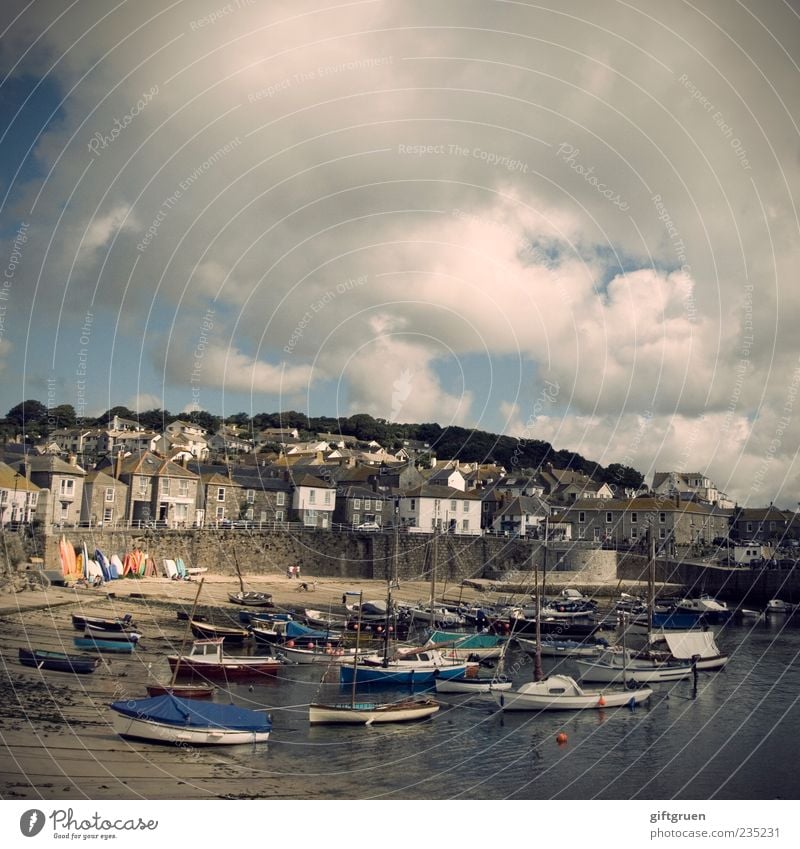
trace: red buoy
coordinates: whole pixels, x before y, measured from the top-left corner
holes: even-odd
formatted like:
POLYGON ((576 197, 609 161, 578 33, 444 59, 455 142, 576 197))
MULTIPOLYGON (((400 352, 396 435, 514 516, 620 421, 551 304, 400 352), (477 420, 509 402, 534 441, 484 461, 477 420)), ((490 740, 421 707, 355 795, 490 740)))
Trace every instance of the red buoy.
POLYGON ((556 742, 560 745, 564 745, 568 739, 567 734, 563 732, 559 732, 556 736, 556 742))

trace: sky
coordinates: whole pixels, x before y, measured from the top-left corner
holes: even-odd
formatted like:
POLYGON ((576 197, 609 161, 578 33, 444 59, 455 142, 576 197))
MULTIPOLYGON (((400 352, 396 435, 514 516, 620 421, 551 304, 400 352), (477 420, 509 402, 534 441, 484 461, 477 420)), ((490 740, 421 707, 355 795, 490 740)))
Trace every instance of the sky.
POLYGON ((87 418, 121 403, 134 409, 205 410, 221 415, 292 410, 339 417, 361 412, 395 422, 439 422, 546 441, 599 462, 633 465, 650 481, 655 471, 702 472, 743 506, 800 502, 800 348, 797 341, 798 151, 800 11, 796 2, 673 2, 436 0, 112 2, 5 0, 0 11, 0 229, 3 247, 0 293, 0 407, 3 413, 24 398, 72 406, 87 418))

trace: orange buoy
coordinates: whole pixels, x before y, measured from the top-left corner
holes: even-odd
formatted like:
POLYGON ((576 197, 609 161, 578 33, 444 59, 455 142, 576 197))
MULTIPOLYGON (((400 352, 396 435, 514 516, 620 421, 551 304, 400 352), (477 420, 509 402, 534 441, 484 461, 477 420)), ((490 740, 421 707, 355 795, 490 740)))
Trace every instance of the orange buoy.
POLYGON ((286 642, 286 646, 290 648, 293 648, 295 645, 294 640, 290 640, 286 642))
POLYGON ((567 734, 563 732, 559 732, 556 736, 556 741, 560 746, 566 743, 568 739, 567 734))
POLYGON ((598 705, 601 706, 605 706, 606 702, 604 696, 601 694, 598 701, 598 705))

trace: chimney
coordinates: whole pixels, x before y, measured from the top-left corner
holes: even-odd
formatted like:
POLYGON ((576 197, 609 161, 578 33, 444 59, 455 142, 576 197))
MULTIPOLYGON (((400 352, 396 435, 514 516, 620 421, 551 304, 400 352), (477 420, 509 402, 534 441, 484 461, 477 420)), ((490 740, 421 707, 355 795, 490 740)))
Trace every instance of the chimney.
POLYGON ((675 493, 675 504, 676 508, 681 506, 681 501, 680 492, 676 490, 675 493))
POLYGON ((321 463, 324 462, 324 455, 322 451, 318 451, 316 452, 315 453, 315 460, 321 463))
POLYGON ((114 469, 114 478, 118 480, 120 479, 122 468, 123 455, 121 450, 118 450, 115 460, 114 469))
POLYGON ((67 460, 69 464, 73 466, 77 466, 77 456, 73 453, 69 454, 67 460))

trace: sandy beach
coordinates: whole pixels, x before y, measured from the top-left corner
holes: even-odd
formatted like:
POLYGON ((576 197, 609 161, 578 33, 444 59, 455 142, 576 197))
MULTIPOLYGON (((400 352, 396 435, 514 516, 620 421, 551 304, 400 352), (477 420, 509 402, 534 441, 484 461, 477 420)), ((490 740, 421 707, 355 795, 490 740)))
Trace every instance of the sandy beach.
MULTIPOLYGON (((200 580, 176 582, 161 578, 115 581, 98 588, 57 588, 0 596, 3 676, 1 706, 0 796, 4 798, 79 799, 250 798, 249 780, 254 772, 246 760, 220 747, 192 750, 123 740, 112 730, 110 701, 146 697, 146 683, 169 683, 168 653, 178 651, 187 637, 186 623, 177 619, 177 610, 191 611, 200 580), (92 675, 76 675, 22 667, 18 660, 19 647, 77 653, 72 641, 79 633, 70 624, 73 612, 114 618, 130 612, 143 637, 133 656, 101 655, 101 664, 92 675)), ((364 600, 385 598, 387 584, 383 582, 303 578, 299 580, 273 577, 245 578, 246 589, 270 592, 278 608, 341 609, 342 593, 364 591, 364 600)), ((241 607, 228 602, 228 593, 240 590, 237 578, 205 575, 197 611, 218 623, 237 624, 241 607)), ((488 603, 509 591, 508 586, 492 591, 472 587, 444 586, 436 597, 488 603)), ((309 798, 309 787, 292 788, 259 771, 257 797, 309 798)), ((430 589, 427 583, 406 583, 393 590, 394 599, 403 602, 427 601, 430 589)), ((605 591, 619 591, 616 585, 605 591)))

